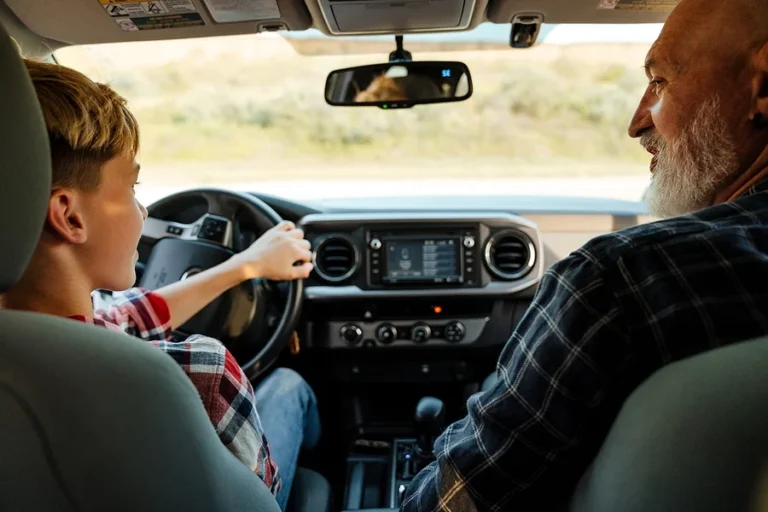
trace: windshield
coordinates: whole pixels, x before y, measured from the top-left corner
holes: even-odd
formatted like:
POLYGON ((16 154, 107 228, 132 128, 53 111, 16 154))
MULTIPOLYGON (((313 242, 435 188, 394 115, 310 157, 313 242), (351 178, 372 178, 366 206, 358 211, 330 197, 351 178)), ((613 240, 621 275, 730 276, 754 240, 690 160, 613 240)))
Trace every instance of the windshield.
POLYGON ((385 61, 394 44, 394 37, 328 38, 314 31, 283 36, 272 34, 70 47, 56 52, 58 63, 76 68, 96 80, 108 82, 125 97, 140 123, 142 176, 138 194, 146 203, 188 187, 213 186, 267 193, 298 200, 347 197, 423 195, 558 195, 639 200, 649 180, 648 155, 626 132, 632 114, 647 84, 642 68, 646 52, 661 29, 659 25, 543 26, 544 43, 530 50, 513 50, 508 46, 509 26, 489 25, 466 33, 406 36, 405 45, 415 60, 460 60, 467 64, 473 76, 474 94, 468 101, 398 110, 327 106, 323 98, 326 75, 334 69, 385 61))

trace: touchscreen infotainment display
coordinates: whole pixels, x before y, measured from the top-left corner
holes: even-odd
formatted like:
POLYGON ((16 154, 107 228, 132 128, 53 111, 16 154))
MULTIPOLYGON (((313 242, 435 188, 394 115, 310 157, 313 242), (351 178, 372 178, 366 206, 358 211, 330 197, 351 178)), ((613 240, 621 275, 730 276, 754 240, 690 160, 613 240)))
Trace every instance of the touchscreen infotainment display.
POLYGON ((399 237, 384 240, 384 244, 386 264, 386 281, 428 281, 461 280, 462 272, 460 255, 461 247, 460 238, 419 238, 399 237))

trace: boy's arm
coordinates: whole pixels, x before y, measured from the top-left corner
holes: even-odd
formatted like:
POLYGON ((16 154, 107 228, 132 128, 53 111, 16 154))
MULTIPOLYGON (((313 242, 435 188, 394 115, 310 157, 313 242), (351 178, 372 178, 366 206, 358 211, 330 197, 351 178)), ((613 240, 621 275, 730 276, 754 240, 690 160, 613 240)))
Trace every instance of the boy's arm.
POLYGON ((109 308, 95 310, 95 317, 118 326, 126 333, 147 340, 166 340, 171 333, 213 300, 227 290, 245 280, 260 277, 276 280, 290 280, 307 278, 312 269, 310 243, 303 238, 303 232, 289 222, 283 222, 268 231, 246 250, 235 255, 227 261, 187 279, 150 292, 136 288, 121 292, 109 308), (298 261, 303 262, 300 266, 293 266, 298 261))
POLYGON ((182 281, 176 282, 156 290, 153 293, 161 297, 167 305, 169 311, 172 329, 177 329, 198 312, 224 292, 246 280, 245 271, 241 262, 233 258, 227 261, 182 281))
POLYGON ((172 328, 176 329, 224 292, 244 281, 261 277, 276 280, 293 280, 306 278, 312 270, 310 243, 303 238, 303 232, 289 222, 283 222, 268 231, 246 250, 233 256, 230 260, 191 277, 159 289, 154 292, 165 300, 169 309, 172 328), (296 261, 304 262, 301 266, 294 266, 296 261))

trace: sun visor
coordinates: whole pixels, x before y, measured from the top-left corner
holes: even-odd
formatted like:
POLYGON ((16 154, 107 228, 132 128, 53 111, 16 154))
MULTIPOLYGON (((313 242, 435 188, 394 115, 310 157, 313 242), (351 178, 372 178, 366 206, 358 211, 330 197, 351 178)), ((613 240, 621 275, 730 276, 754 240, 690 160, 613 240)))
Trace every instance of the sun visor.
POLYGON ((566 23, 579 24, 608 23, 614 24, 645 23, 663 23, 673 8, 678 4, 680 0, 515 0, 490 0, 488 8, 488 19, 495 23, 510 23, 519 13, 540 13, 544 15, 544 23, 551 24, 562 24, 566 23))
MULTIPOLYGON (((308 17, 308 12, 302 1, 275 0, 201 0, 212 19, 217 23, 260 22, 268 22, 282 23, 284 19, 295 19, 299 9, 307 14, 305 21, 308 17)), ((309 28, 306 24, 302 29, 309 28)))
POLYGON ((223 36, 277 30, 301 31, 311 27, 312 19, 303 0, 159 0, 147 1, 101 0, 5 0, 6 4, 26 27, 43 37, 72 44, 83 44, 223 36))

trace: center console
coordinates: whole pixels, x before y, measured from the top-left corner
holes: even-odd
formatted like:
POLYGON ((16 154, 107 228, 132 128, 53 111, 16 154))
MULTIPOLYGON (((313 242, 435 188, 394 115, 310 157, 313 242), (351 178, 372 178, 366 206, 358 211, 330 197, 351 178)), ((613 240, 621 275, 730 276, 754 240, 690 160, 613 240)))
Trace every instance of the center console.
POLYGON ((511 214, 472 212, 353 213, 310 214, 299 222, 313 248, 315 272, 305 282, 301 340, 323 363, 323 370, 339 383, 337 414, 342 418, 338 439, 347 447, 345 493, 341 510, 370 510, 397 507, 416 474, 433 460, 432 445, 443 427, 445 413, 436 399, 418 399, 426 394, 443 398, 448 417, 458 419, 466 413, 466 399, 477 390, 479 379, 492 370, 501 345, 505 344, 524 312, 543 273, 544 257, 538 231, 534 223, 511 214))
POLYGON ((313 309, 322 309, 325 302, 334 306, 324 310, 323 321, 314 325, 315 335, 327 348, 340 349, 374 348, 459 347, 481 344, 492 317, 493 300, 505 300, 532 291, 544 271, 537 227, 528 220, 509 214, 448 214, 416 213, 406 215, 353 214, 312 214, 302 219, 301 225, 313 246, 315 271, 305 285, 305 297, 313 309), (368 303, 369 308, 361 311, 355 304, 368 303), (412 306, 407 311, 402 305, 406 303, 412 306))
MULTIPOLYGON (((415 476, 425 467, 434 461, 433 446, 436 439, 443 430, 445 421, 445 409, 442 401, 433 397, 424 397, 418 403, 414 417, 414 425, 415 437, 395 438, 388 442, 379 442, 379 456, 371 454, 367 456, 353 455, 348 459, 349 463, 345 496, 344 510, 369 510, 375 508, 386 508, 399 509, 406 491, 415 476)), ((373 449, 376 443, 371 443, 373 449)))

